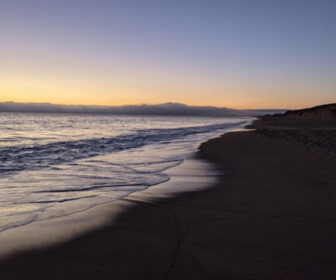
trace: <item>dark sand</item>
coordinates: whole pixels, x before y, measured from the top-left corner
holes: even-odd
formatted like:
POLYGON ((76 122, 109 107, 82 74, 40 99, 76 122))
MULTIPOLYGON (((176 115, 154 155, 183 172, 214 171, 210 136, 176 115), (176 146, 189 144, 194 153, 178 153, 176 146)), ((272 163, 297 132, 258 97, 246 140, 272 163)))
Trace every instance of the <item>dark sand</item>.
MULTIPOLYGON (((152 203, 141 203, 122 214, 114 224, 61 245, 25 253, 10 258, 0 263, 0 279, 210 279, 336 279, 336 157, 331 145, 321 144, 321 139, 316 140, 313 131, 273 127, 276 133, 268 128, 262 128, 259 122, 258 131, 240 132, 229 133, 220 138, 211 140, 201 146, 201 155, 217 163, 222 172, 219 182, 214 188, 181 195, 175 198, 165 199, 152 203)), ((322 132, 324 141, 334 141, 326 138, 334 132, 322 132)))

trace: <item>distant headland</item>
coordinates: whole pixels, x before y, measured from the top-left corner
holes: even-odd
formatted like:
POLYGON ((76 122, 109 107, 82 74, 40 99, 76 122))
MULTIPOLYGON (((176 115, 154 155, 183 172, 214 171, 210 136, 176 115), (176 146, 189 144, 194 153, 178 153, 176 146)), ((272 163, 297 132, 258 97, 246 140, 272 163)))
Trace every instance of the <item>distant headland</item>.
POLYGON ((160 104, 152 105, 143 104, 139 105, 109 106, 81 105, 65 105, 46 103, 27 103, 5 102, 0 102, 0 112, 20 112, 43 113, 66 113, 89 114, 115 114, 138 115, 165 115, 188 116, 201 116, 222 117, 229 116, 244 117, 259 116, 267 114, 284 113, 287 110, 281 109, 253 109, 241 110, 223 107, 205 106, 191 106, 179 103, 172 103, 172 102, 160 104))

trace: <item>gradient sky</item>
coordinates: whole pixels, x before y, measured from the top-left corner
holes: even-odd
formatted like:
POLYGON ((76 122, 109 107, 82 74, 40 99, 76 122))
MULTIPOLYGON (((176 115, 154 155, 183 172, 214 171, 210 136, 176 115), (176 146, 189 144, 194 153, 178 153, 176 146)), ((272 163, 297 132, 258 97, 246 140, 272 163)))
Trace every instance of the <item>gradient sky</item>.
POLYGON ((0 0, 0 101, 111 105, 172 102, 180 102, 192 105, 210 105, 240 108, 298 108, 336 101, 336 0, 300 0, 248 0, 244 1, 208 0, 152 0, 66 1, 0 0))

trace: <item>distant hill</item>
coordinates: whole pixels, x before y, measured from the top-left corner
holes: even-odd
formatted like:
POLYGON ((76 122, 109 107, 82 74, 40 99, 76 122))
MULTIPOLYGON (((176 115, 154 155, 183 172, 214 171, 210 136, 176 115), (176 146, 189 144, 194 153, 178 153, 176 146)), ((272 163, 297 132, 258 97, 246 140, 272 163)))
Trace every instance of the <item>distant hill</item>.
POLYGON ((334 104, 329 104, 317 106, 310 108, 303 109, 297 110, 289 110, 284 113, 280 114, 266 115, 262 116, 251 125, 250 128, 263 129, 294 129, 325 129, 323 130, 330 129, 335 130, 336 126, 336 103, 332 103, 334 104))
POLYGON ((0 112, 23 112, 46 113, 67 113, 90 114, 115 114, 138 115, 168 115, 191 116, 209 116, 213 117, 236 116, 244 117, 259 116, 269 114, 283 113, 286 110, 274 110, 270 109, 252 110, 239 110, 228 108, 223 108, 208 106, 190 106, 179 103, 167 103, 155 105, 136 105, 114 106, 93 106, 71 105, 61 105, 46 103, 26 103, 4 102, 0 104, 0 112))
POLYGON ((264 136, 279 139, 284 139, 289 142, 296 143, 312 151, 313 150, 324 152, 334 157, 336 152, 336 103, 332 104, 327 104, 305 109, 288 111, 283 114, 267 115, 258 118, 249 128, 256 129, 257 132, 264 136))
POLYGON ((310 108, 305 109, 288 111, 284 113, 284 116, 291 117, 297 117, 313 119, 335 119, 336 121, 336 103, 332 103, 334 104, 329 104, 317 106, 310 108))

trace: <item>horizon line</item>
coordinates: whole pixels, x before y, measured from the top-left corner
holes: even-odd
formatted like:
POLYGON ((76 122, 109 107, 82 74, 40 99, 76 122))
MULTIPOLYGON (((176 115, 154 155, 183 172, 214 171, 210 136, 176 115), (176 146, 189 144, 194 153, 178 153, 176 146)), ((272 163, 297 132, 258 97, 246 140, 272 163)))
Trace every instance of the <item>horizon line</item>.
MULTIPOLYGON (((249 110, 292 110, 294 109, 284 108, 269 108, 265 107, 249 108, 239 108, 222 106, 208 105, 192 105, 185 103, 169 101, 160 103, 134 103, 118 105, 113 105, 91 104, 78 104, 80 103, 72 104, 57 103, 47 102, 33 102, 35 101, 29 102, 6 101, 0 101, 0 105, 1 104, 9 103, 14 104, 47 105, 75 107, 77 106, 80 107, 97 107, 106 108, 134 106, 134 107, 139 106, 152 106, 169 105, 167 104, 176 105, 180 105, 188 107, 197 107, 204 108, 208 107, 220 109, 228 109, 240 111, 249 110)), ((297 109, 308 108, 306 107, 302 107, 298 108, 294 108, 297 109)), ((322 104, 317 104, 319 105, 310 106, 313 107, 318 106, 322 104)))

